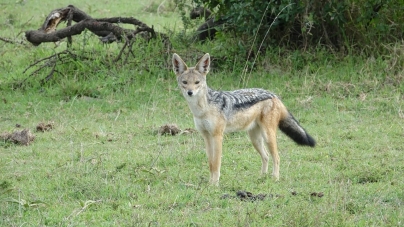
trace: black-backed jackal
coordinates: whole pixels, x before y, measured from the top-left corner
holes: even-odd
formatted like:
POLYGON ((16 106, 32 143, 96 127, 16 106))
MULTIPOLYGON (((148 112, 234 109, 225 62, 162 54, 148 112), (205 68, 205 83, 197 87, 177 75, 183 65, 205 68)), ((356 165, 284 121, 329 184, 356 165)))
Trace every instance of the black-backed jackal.
POLYGON ((209 88, 206 81, 206 76, 210 68, 210 57, 207 52, 199 61, 195 67, 188 67, 178 54, 174 54, 172 60, 174 73, 176 74, 178 84, 194 116, 194 122, 197 129, 202 135, 205 142, 210 171, 210 183, 218 186, 220 175, 223 133, 246 130, 254 147, 260 154, 262 161, 262 165, 261 170, 264 174, 268 172, 268 164, 269 156, 265 146, 269 149, 273 160, 273 170, 272 174, 277 181, 279 178, 279 168, 280 160, 277 149, 276 134, 278 127, 288 136, 298 144, 314 147, 316 142, 299 124, 297 120, 292 116, 278 97, 274 94, 262 89, 243 89, 232 91, 216 91, 209 88))

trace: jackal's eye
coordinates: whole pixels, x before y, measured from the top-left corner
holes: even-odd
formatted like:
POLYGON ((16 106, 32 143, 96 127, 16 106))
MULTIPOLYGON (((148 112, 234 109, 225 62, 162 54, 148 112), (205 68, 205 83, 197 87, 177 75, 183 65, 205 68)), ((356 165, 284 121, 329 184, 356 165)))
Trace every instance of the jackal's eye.
POLYGON ((187 81, 182 81, 183 84, 187 84, 187 81))
POLYGON ((195 84, 199 84, 201 82, 199 81, 195 81, 195 84))

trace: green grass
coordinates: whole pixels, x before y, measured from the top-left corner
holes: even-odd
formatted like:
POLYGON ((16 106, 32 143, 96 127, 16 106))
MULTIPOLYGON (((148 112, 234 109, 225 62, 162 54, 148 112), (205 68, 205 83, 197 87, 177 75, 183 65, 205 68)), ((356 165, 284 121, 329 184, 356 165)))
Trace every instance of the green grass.
MULTIPOLYGON (((403 140, 404 136, 404 90, 401 73, 390 73, 389 69, 399 57, 393 55, 375 59, 351 56, 341 59, 320 51, 313 53, 291 53, 273 49, 259 61, 257 70, 245 77, 240 76, 240 66, 230 57, 222 61, 221 56, 238 51, 236 47, 218 42, 184 47, 182 42, 172 38, 174 49, 192 66, 203 51, 219 57, 213 62, 214 68, 208 76, 208 83, 212 88, 230 90, 244 86, 265 88, 279 94, 289 109, 319 144, 315 148, 299 147, 280 132, 278 138, 281 161, 280 182, 275 182, 268 176, 260 176, 261 160, 244 133, 229 134, 225 137, 220 187, 208 186, 209 172, 202 137, 197 133, 161 137, 155 133, 159 126, 175 122, 181 129, 194 128, 192 115, 178 89, 170 64, 171 53, 162 52, 159 42, 134 45, 139 56, 131 59, 129 64, 108 66, 104 64, 104 55, 116 56, 120 46, 116 44, 105 47, 92 40, 82 46, 76 43, 75 50, 82 48, 94 53, 94 61, 79 60, 63 66, 64 74, 57 74, 48 84, 41 86, 36 83, 48 73, 43 72, 27 80, 25 87, 13 89, 15 82, 28 77, 21 72, 35 60, 65 49, 47 44, 36 47, 21 47, 0 43, 3 47, 0 71, 0 133, 29 128, 37 138, 27 147, 0 141, 0 226, 402 226, 404 218, 403 140), (266 200, 253 202, 242 201, 236 198, 220 199, 225 194, 234 195, 239 190, 268 194, 266 200), (53 131, 35 132, 36 124, 48 121, 55 122, 53 131), (322 192, 324 197, 310 196, 322 192)), ((98 15, 101 9, 110 9, 106 16, 111 16, 131 10, 126 6, 106 2, 81 6, 73 2, 57 5, 53 1, 44 6, 32 6, 33 14, 72 4, 98 15)), ((31 29, 36 29, 41 22, 39 18, 32 21, 31 29)), ((15 34, 7 28, 1 35, 15 34)), ((15 2, 9 2, 3 8, 14 6, 15 2)), ((22 5, 26 17, 30 11, 22 5)), ((149 12, 134 17, 147 16, 149 12)))

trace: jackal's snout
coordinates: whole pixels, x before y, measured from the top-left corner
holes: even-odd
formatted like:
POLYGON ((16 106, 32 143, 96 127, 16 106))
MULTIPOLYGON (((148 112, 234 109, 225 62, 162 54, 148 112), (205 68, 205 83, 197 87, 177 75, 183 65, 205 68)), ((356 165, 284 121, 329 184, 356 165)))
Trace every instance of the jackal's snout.
POLYGON ((193 95, 193 91, 192 90, 188 90, 187 93, 190 97, 191 96, 193 95))

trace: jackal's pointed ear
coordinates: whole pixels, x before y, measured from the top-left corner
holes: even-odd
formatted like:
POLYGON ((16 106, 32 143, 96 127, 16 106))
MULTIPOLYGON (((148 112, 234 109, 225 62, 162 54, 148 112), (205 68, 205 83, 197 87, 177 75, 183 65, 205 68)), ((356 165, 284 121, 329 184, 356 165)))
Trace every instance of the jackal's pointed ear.
POLYGON ((182 74, 184 71, 188 69, 188 68, 184 61, 180 58, 180 56, 175 53, 174 52, 172 60, 173 66, 173 70, 174 72, 177 76, 182 74))
POLYGON ((202 74, 207 74, 209 72, 210 68, 210 57, 209 53, 206 53, 199 61, 195 67, 196 71, 197 70, 202 74))

